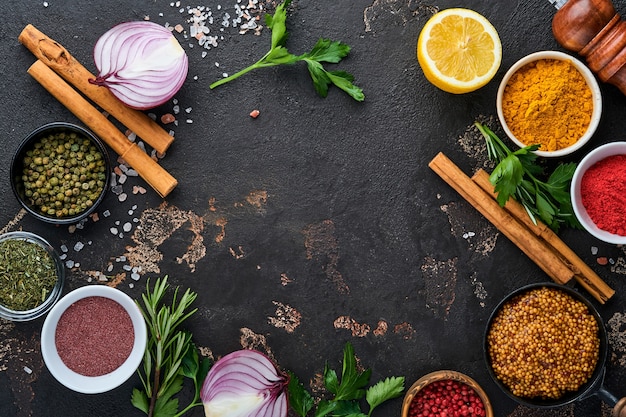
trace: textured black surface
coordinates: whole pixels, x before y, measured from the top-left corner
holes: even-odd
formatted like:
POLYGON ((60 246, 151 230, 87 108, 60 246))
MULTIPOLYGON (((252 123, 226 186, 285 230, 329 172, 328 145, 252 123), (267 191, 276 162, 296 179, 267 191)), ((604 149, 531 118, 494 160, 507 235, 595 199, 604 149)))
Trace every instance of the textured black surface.
MULTIPOLYGON (((6 191, 0 203, 0 230, 22 229, 39 233, 59 249, 68 247, 68 258, 80 264, 69 269, 65 292, 83 285, 95 285, 94 272, 127 275, 116 287, 137 298, 149 277, 169 275, 171 283, 198 291, 198 313, 188 322, 197 344, 216 357, 246 346, 270 352, 277 362, 308 383, 326 364, 338 369, 344 344, 351 341, 363 366, 373 368, 373 381, 392 375, 407 376, 407 389, 419 376, 438 369, 455 369, 474 377, 485 389, 493 402, 496 416, 575 416, 610 415, 595 396, 558 410, 530 411, 518 406, 499 391, 486 372, 482 349, 483 328, 494 306, 511 290, 548 277, 427 167, 434 154, 442 150, 468 174, 486 163, 483 140, 467 128, 479 117, 495 123, 495 99, 498 83, 507 68, 524 55, 542 49, 561 49, 553 39, 550 24, 555 11, 547 1, 484 1, 294 0, 288 14, 289 49, 298 54, 311 48, 320 36, 351 44, 352 52, 338 67, 354 74, 367 99, 359 104, 333 87, 325 100, 316 95, 304 65, 257 70, 212 91, 208 84, 257 60, 269 47, 269 30, 241 35, 231 28, 222 32, 224 39, 203 58, 197 42, 176 34, 190 57, 189 79, 176 97, 181 108, 174 142, 161 163, 180 183, 164 201, 138 178, 130 178, 123 188, 129 197, 123 203, 111 192, 99 211, 101 219, 75 231, 22 217, 9 185, 9 162, 22 137, 38 126, 51 121, 77 121, 25 72, 35 59, 16 39, 28 22, 62 44, 92 72, 91 48, 99 36, 118 22, 148 18, 160 24, 185 24, 187 6, 231 7, 237 0, 196 2, 170 0, 48 1, 29 0, 5 6, 0 27, 0 55, 3 63, 1 117, 0 187, 6 191), (457 97, 438 90, 425 80, 415 57, 416 36, 435 9, 464 6, 482 13, 495 25, 503 41, 503 63, 494 80, 479 91, 457 97), (149 247, 163 259, 146 257, 140 279, 135 282, 123 268, 123 257, 149 247), (277 325, 280 306, 291 307, 302 316, 293 330, 277 325), (122 237, 110 233, 135 217, 140 221, 122 237), (146 194, 132 194, 133 184, 149 188, 146 194), (138 224, 155 234, 148 236, 137 233, 138 224), (261 110, 258 119, 248 117, 253 108, 261 110), (86 246, 80 252, 73 249, 78 241, 86 246), (341 316, 352 328, 341 328, 341 316), (193 252, 194 243, 206 252, 193 252)), ((136 377, 107 394, 83 395, 66 390, 50 375, 42 361, 38 342, 42 319, 26 324, 0 324, 0 416, 140 416, 128 399, 139 381, 136 377)), ((560 236, 618 292, 600 311, 609 324, 611 349, 606 385, 620 397, 624 392, 626 344, 620 340, 624 298, 623 249, 600 243, 582 231, 564 230, 560 236), (617 263, 601 266, 595 260, 603 255, 617 263)), ((602 85, 605 109, 601 125, 590 145, 569 159, 577 161, 592 147, 624 137, 626 100, 614 87, 602 85)), ((381 406, 373 415, 399 416, 401 398, 381 406)), ((153 111, 158 116, 173 111, 171 103, 153 111)), ((199 407, 191 415, 204 415, 199 407)))

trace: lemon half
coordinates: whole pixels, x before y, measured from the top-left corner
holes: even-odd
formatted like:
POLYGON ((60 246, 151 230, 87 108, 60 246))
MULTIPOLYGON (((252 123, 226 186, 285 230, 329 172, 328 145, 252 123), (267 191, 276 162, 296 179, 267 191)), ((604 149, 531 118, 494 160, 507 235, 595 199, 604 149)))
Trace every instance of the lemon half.
POLYGON ((420 33, 417 44, 417 58, 427 80, 439 88, 447 92, 458 94, 474 91, 488 83, 495 75, 500 66, 502 57, 502 48, 500 39, 495 28, 484 16, 470 9, 458 8, 453 8, 440 11, 428 20, 420 33))

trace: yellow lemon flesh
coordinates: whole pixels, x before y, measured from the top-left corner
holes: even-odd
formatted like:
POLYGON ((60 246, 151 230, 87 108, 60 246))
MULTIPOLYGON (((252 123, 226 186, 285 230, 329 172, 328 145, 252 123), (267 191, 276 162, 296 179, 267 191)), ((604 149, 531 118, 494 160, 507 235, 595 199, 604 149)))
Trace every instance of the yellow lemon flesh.
POLYGON ((417 44, 417 58, 427 80, 437 87, 449 93, 461 94, 473 91, 487 84, 495 75, 500 66, 502 55, 501 41, 495 28, 485 17, 472 10, 460 8, 452 8, 440 11, 429 19, 420 33, 417 44))

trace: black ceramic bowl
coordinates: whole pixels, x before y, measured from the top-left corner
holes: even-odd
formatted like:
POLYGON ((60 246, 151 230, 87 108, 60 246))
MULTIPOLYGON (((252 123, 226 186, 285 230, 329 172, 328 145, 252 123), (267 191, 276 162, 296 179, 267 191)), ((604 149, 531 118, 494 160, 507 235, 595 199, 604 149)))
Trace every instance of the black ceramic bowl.
POLYGON ((12 160, 10 173, 13 192, 22 206, 33 216, 43 221, 55 224, 73 224, 93 213, 105 196, 109 185, 111 173, 111 165, 107 150, 101 140, 88 130, 80 126, 63 122, 54 122, 40 127, 29 134, 21 143, 12 160), (31 155, 35 148, 40 146, 41 142, 56 140, 56 146, 50 146, 46 152, 53 153, 49 156, 44 153, 38 154, 39 160, 35 161, 31 155), (85 204, 79 205, 72 202, 77 198, 83 200, 85 204), (89 193, 89 197, 83 197, 85 193, 89 193), (55 201, 50 201, 53 195, 55 201), (35 170, 39 171, 32 176, 35 170))
MULTIPOLYGON (((604 366, 608 355, 608 339, 604 323, 598 312, 588 299, 584 297, 572 288, 554 283, 548 282, 527 285, 512 292, 501 301, 493 311, 489 319, 484 336, 483 349, 489 373, 494 381, 505 394, 520 404, 533 408, 554 408, 563 406, 598 393, 599 390, 604 390, 602 386, 605 368, 604 366), (569 391, 557 399, 525 398, 514 395, 506 385, 498 379, 492 367, 489 351, 488 337, 493 321, 504 305, 516 297, 544 287, 562 292, 574 299, 582 303, 587 307, 588 313, 594 317, 598 325, 598 332, 599 344, 598 359, 592 374, 585 383, 581 385, 577 391, 569 391)), ((612 406, 616 405, 611 401, 607 401, 612 406)))

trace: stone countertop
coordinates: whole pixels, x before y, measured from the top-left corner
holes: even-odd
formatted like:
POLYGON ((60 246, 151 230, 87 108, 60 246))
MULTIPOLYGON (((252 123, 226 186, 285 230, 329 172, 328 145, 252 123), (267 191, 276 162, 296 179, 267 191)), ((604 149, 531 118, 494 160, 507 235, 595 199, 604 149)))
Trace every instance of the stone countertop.
MULTIPOLYGON (((611 410, 594 396, 554 410, 531 411, 515 403, 500 391, 487 374, 482 345, 485 324, 493 308, 504 296, 522 285, 550 280, 531 260, 427 167, 430 160, 442 150, 468 174, 488 165, 484 141, 471 126, 478 118, 497 128, 495 101, 498 82, 514 61, 536 50, 560 49, 551 33, 551 20, 556 10, 547 1, 497 2, 482 0, 424 2, 384 0, 294 0, 288 11, 289 50, 298 54, 309 50, 320 36, 350 44, 351 54, 335 67, 351 72, 367 98, 360 104, 333 87, 325 99, 316 94, 304 64, 257 70, 211 91, 208 84, 253 63, 269 49, 269 29, 240 33, 240 28, 222 27, 222 15, 233 12, 237 0, 197 2, 185 0, 112 0, 108 1, 30 0, 4 7, 0 49, 5 71, 2 78, 0 186, 7 191, 0 201, 0 232, 23 229, 43 235, 66 259, 68 276, 64 292, 86 285, 111 285, 138 299, 149 279, 167 275, 172 285, 196 290, 198 311, 187 323, 202 354, 216 358, 241 348, 255 348, 269 354, 277 363, 313 385, 326 364, 340 369, 343 345, 351 341, 362 366, 373 369, 372 382, 391 376, 405 376, 407 389, 418 377, 438 369, 454 369, 468 374, 484 387, 498 416, 609 416, 611 410), (189 56, 189 78, 173 101, 151 111, 158 118, 171 112, 178 121, 164 126, 175 134, 174 144, 158 162, 180 182, 176 189, 163 200, 138 177, 130 177, 104 200, 97 217, 70 227, 43 224, 23 212, 9 189, 10 160, 22 138, 43 123, 78 120, 25 72, 35 59, 16 39, 29 22, 65 47, 92 72, 91 49, 100 35, 118 22, 148 19, 162 25, 183 25, 184 33, 174 32, 189 56), (426 81, 416 60, 416 39, 426 20, 438 9, 460 6, 478 11, 492 21, 503 41, 503 63, 495 78, 480 90, 464 95, 445 94, 426 81), (207 50, 187 34, 189 10, 203 5, 212 9, 216 47, 207 50), (261 112, 256 119, 248 115, 255 108, 261 112)), ((140 384, 136 376, 111 392, 95 395, 76 394, 60 385, 45 368, 38 345, 43 318, 29 323, 0 322, 0 416, 141 416, 129 401, 132 389, 140 384)), ((617 293, 606 305, 598 306, 609 333, 610 351, 605 386, 621 398, 626 374, 625 251, 578 230, 562 230, 562 237, 617 293)), ((568 159, 576 162, 598 144, 624 138, 626 98, 613 86, 602 85, 605 111, 599 128, 591 143, 568 159)), ((402 398, 383 404, 373 415, 399 416, 402 398)), ((273 12, 275 1, 259 0, 257 6, 273 12)), ((615 2, 619 13, 626 9, 626 2, 615 2)), ((201 407, 188 415, 203 416, 201 407)))

